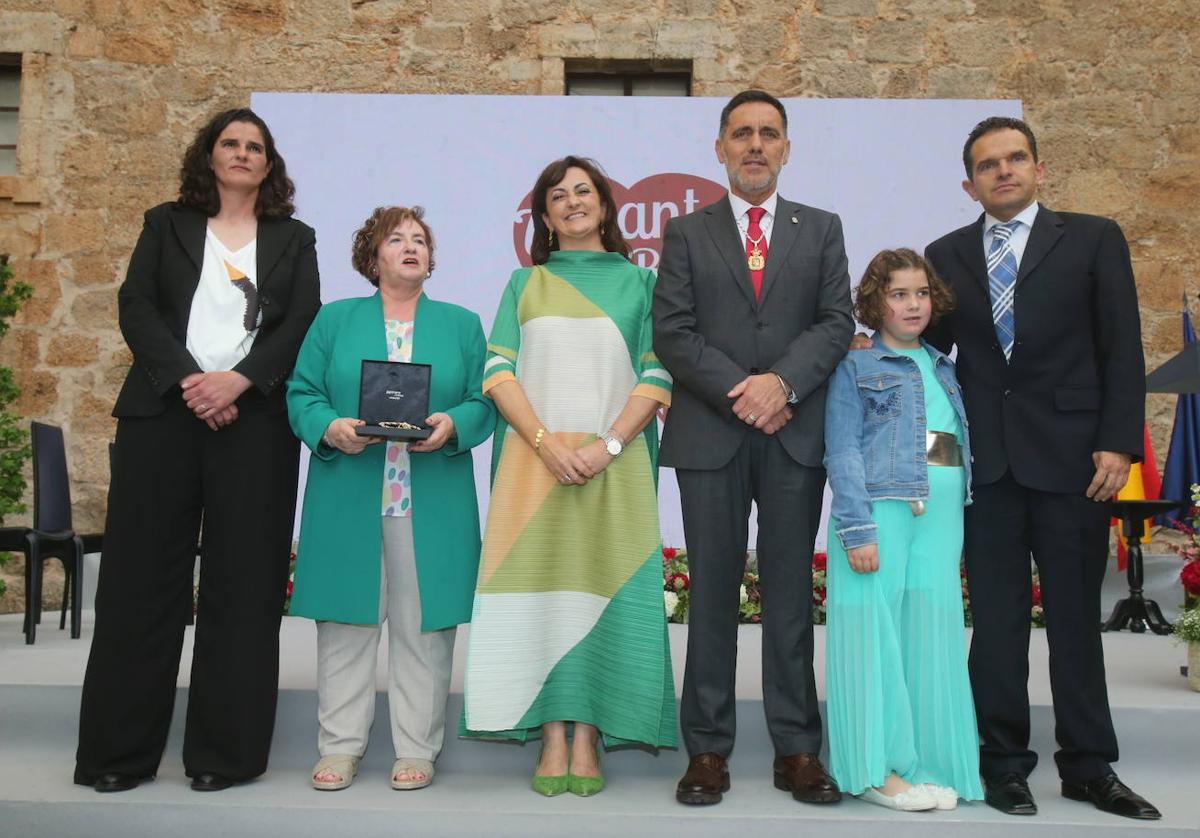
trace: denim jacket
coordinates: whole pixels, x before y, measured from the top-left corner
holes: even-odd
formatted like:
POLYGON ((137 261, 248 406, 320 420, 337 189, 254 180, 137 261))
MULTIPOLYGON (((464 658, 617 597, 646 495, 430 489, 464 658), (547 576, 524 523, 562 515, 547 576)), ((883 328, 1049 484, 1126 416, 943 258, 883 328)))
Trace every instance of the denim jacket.
MULTIPOLYGON (((825 463, 832 492, 831 516, 835 519, 836 533, 846 550, 878 542, 876 526, 871 516, 873 500, 891 499, 910 501, 927 499, 929 493, 926 454, 926 422, 922 375, 915 361, 886 347, 877 331, 871 348, 849 351, 830 379, 825 414, 825 463)), ((970 503, 971 466, 968 425, 952 361, 922 339, 921 344, 934 361, 935 374, 947 394, 960 421, 963 433, 963 460, 966 471, 966 504, 970 503)))

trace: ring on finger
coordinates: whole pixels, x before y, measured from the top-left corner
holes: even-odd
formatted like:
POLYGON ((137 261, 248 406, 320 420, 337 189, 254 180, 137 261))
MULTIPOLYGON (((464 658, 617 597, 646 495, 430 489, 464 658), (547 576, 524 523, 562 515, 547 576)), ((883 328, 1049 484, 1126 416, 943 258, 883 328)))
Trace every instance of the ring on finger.
POLYGON ((561 479, 562 479, 563 482, 568 483, 572 482, 572 479, 570 475, 563 475, 561 479))
POLYGON ((748 414, 748 416, 749 422, 754 422, 757 420, 757 416, 753 413, 748 414))

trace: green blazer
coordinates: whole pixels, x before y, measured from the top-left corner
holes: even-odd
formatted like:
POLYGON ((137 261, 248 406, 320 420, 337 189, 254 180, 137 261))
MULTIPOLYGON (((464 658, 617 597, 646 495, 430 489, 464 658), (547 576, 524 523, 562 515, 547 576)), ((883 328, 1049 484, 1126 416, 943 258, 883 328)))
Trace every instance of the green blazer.
MULTIPOLYGON (((311 451, 302 515, 291 613, 317 619, 359 624, 379 623, 382 496, 385 444, 370 445, 359 455, 347 455, 321 442, 323 433, 334 418, 357 416, 361 360, 388 360, 381 298, 378 292, 370 297, 339 300, 323 306, 308 331, 286 388, 290 426, 311 451)), ((430 631, 469 621, 480 551, 479 517, 470 449, 487 439, 495 425, 495 407, 480 391, 486 344, 478 315, 456 305, 435 301, 422 294, 417 304, 413 336, 412 362, 432 364, 430 412, 445 412, 453 418, 456 434, 439 452, 411 454, 412 525, 422 612, 422 630, 430 631)))

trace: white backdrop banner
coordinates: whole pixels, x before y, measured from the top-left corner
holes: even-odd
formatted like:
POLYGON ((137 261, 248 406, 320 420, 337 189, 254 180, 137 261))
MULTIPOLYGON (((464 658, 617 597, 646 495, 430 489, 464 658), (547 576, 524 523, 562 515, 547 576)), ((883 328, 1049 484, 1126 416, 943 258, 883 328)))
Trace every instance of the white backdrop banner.
MULTIPOLYGON (((323 300, 365 295, 374 291, 350 266, 351 236, 377 205, 423 205, 435 236, 437 268, 425 287, 431 297, 457 303, 480 313, 486 333, 512 268, 529 263, 529 192, 545 164, 570 153, 599 160, 613 183, 619 222, 639 264, 656 268, 666 219, 705 206, 723 195, 727 177, 713 150, 724 99, 694 98, 398 95, 254 93, 251 104, 271 128, 297 188, 298 217, 316 228, 323 300)), ((1021 116, 1021 102, 1014 100, 846 100, 786 99, 792 154, 780 177, 779 193, 790 199, 841 214, 853 285, 877 250, 905 245, 920 250, 934 238, 973 219, 980 210, 963 192, 962 144, 973 125, 989 115, 1021 116)), ((665 469, 660 478, 660 507, 664 545, 684 545, 675 475, 665 469)), ((474 452, 482 516, 487 507, 489 445, 474 452)))

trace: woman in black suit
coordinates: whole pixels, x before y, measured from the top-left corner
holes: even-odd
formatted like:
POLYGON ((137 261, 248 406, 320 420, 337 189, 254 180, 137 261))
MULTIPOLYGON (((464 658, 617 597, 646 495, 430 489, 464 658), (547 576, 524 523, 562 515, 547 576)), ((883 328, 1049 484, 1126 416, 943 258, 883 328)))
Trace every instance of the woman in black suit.
POLYGON ((222 111, 200 130, 183 159, 179 200, 150 209, 118 296, 120 328, 134 359, 113 411, 118 420, 94 637, 83 688, 75 782, 103 791, 124 791, 155 775, 166 742, 191 594, 196 545, 203 521, 201 576, 183 757, 194 790, 219 790, 261 774, 266 768, 277 698, 278 631, 287 578, 299 457, 298 443, 289 429, 284 399, 285 381, 320 302, 314 231, 292 217, 294 188, 266 124, 249 109, 222 111))

